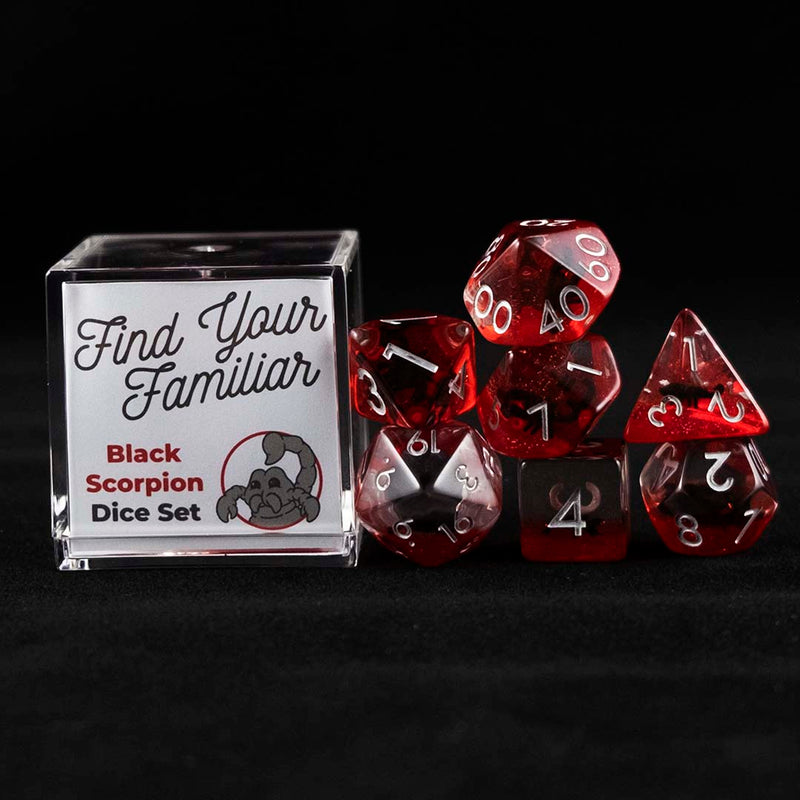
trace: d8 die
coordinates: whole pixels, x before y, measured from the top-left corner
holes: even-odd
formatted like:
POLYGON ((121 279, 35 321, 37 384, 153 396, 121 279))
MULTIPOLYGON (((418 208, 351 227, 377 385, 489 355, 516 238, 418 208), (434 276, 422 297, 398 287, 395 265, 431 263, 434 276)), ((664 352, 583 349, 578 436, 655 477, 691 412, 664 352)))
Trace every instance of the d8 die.
POLYGON ((629 489, 627 451, 624 442, 618 439, 599 439, 586 442, 568 456, 542 460, 520 461, 518 480, 522 556, 531 561, 610 561, 623 559, 626 555, 630 534, 629 489))
POLYGON ((502 470, 498 458, 477 431, 462 423, 448 423, 416 430, 395 426, 385 426, 376 435, 363 458, 356 501, 356 509, 362 523, 387 548, 423 566, 435 566, 453 559, 477 546, 493 526, 501 511, 502 495, 502 470))
POLYGON ((619 277, 619 262, 603 232, 594 223, 573 219, 538 219, 512 223, 503 228, 474 270, 464 290, 464 302, 480 333, 490 341, 512 346, 539 346, 555 342, 573 341, 583 336, 609 301, 619 277))
POLYGON ((577 446, 596 423, 619 393, 620 377, 611 348, 603 337, 591 334, 581 341, 538 348, 515 348, 508 351, 490 378, 478 399, 478 412, 485 435, 494 449, 503 454, 519 458, 547 458, 567 454, 577 446))
POLYGON ((661 538, 671 551, 688 555, 721 555, 746 550, 756 542, 777 509, 776 489, 768 468, 752 439, 725 439, 663 443, 650 458, 640 476, 641 489, 649 516, 661 538))
POLYGON ((424 316, 407 316, 371 321, 353 329, 350 333, 350 368, 353 403, 358 413, 372 420, 412 428, 434 424, 454 418, 474 406, 477 394, 473 329, 466 321, 443 316, 428 315, 424 316))

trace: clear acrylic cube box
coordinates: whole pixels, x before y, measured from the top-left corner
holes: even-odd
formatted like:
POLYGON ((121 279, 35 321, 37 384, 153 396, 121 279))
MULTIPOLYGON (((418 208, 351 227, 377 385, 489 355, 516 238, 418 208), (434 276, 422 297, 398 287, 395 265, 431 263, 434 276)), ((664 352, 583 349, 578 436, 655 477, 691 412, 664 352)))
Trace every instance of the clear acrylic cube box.
POLYGON ((362 320, 356 231, 327 232, 121 235, 90 236, 46 273, 52 492, 52 528, 58 568, 68 570, 157 565, 281 564, 354 566, 361 538, 353 507, 355 465, 364 446, 365 424, 350 411, 347 348, 348 330, 362 320))

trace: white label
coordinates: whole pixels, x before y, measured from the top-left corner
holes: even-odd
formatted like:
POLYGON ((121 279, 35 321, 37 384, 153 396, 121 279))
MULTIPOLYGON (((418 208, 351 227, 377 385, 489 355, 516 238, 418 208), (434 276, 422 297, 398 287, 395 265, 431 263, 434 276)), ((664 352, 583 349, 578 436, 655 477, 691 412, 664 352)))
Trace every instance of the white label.
POLYGON ((325 278, 184 282, 66 283, 63 290, 69 485, 70 534, 81 537, 219 536, 223 548, 225 538, 258 537, 261 548, 273 533, 305 535, 342 530, 341 475, 337 412, 332 282, 325 278))

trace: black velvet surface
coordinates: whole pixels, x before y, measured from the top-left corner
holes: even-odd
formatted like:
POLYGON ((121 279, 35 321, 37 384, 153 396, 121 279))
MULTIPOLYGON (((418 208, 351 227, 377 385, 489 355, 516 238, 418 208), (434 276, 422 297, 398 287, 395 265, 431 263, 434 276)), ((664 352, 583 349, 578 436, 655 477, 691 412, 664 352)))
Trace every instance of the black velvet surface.
MULTIPOLYGON (((412 566, 367 539, 357 569, 173 569, 60 574, 54 569, 48 531, 46 434, 42 358, 38 345, 19 341, 5 366, 13 380, 0 399, 2 434, 2 596, 0 682, 4 723, 1 730, 5 782, 23 797, 131 796, 430 797, 522 796, 541 791, 548 797, 792 797, 798 780, 800 549, 795 518, 798 501, 793 400, 778 392, 763 402, 777 429, 759 442, 779 484, 781 508, 757 546, 742 555, 712 559, 671 556, 649 525, 634 482, 633 536, 629 560, 615 564, 549 565, 522 562, 517 547, 514 461, 505 458, 506 506, 501 521, 482 546, 456 563, 430 571, 412 566)), ((622 368, 658 350, 663 332, 650 324, 647 335, 632 338, 606 324, 622 368)), ((630 381, 598 432, 619 432, 639 386, 630 381)), ((787 368, 800 354, 787 326, 771 368, 787 368)), ((757 331, 725 349, 744 358, 760 342, 757 331)), ((483 375, 500 351, 479 342, 483 375)), ((650 448, 631 448, 633 474, 637 474, 650 448)), ((770 388, 767 374, 754 373, 753 387, 770 388)))

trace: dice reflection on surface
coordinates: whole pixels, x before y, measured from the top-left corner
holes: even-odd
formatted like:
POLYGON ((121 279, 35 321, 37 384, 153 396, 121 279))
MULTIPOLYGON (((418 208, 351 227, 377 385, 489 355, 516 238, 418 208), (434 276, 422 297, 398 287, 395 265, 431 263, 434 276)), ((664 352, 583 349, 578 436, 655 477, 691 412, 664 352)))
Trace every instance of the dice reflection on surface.
POLYGON ((464 302, 480 333, 490 341, 511 346, 540 346, 556 342, 575 341, 583 336, 606 305, 613 292, 620 273, 619 262, 603 232, 594 223, 572 219, 533 219, 509 224, 503 228, 474 269, 464 291, 464 302))
POLYGON ((492 447, 501 453, 518 458, 547 458, 568 454, 579 444, 618 395, 620 388, 620 376, 611 348, 603 337, 589 334, 582 341, 537 348, 513 348, 507 352, 482 391, 478 400, 478 412, 483 430, 492 447))
POLYGON ((531 561, 571 562, 586 561, 615 561, 625 558, 630 537, 629 487, 627 449, 622 439, 598 439, 585 442, 571 454, 558 458, 520 461, 518 483, 521 531, 520 536, 522 556, 531 561))
POLYGON ((501 511, 502 495, 502 469, 498 458, 478 432, 463 423, 444 423, 436 426, 414 430, 397 426, 386 426, 376 434, 362 461, 355 507, 362 523, 387 548, 423 566, 435 566, 454 559, 478 545, 495 523, 501 511))
POLYGON ((746 550, 758 540, 777 508, 776 489, 768 468, 752 439, 726 439, 664 443, 650 457, 640 476, 640 485, 649 516, 660 536, 670 550, 687 555, 722 555, 746 550))
POLYGON ((439 315, 401 315, 390 319, 373 320, 350 330, 350 346, 351 392, 354 406, 360 415, 382 423, 414 428, 452 419, 474 406, 477 394, 473 329, 466 321, 439 315))

